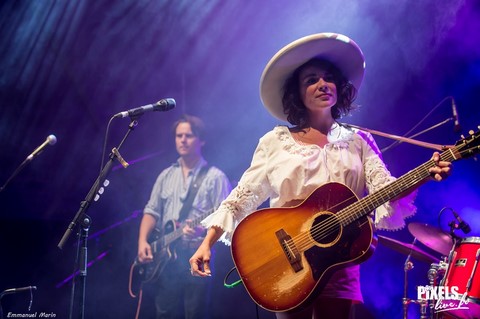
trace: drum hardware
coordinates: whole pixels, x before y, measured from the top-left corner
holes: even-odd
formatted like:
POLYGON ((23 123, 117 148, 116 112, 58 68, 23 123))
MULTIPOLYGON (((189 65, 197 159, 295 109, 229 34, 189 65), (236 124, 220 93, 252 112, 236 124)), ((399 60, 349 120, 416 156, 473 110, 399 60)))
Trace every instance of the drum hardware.
POLYGON ((430 263, 439 262, 438 258, 435 257, 423 251, 415 246, 416 240, 415 238, 411 244, 403 243, 403 242, 390 238, 384 236, 378 235, 379 242, 385 246, 403 254, 407 255, 404 265, 404 287, 403 300, 403 318, 407 319, 407 315, 408 307, 411 303, 420 305, 421 319, 427 319, 427 310, 428 304, 427 300, 416 300, 407 298, 408 284, 408 272, 414 268, 414 265, 411 259, 414 258, 420 261, 426 262, 430 263))
MULTIPOLYGON (((416 300, 407 298, 407 284, 408 280, 405 272, 404 283, 403 313, 403 319, 407 319, 407 312, 409 304, 415 304, 419 305, 420 315, 420 319, 447 318, 441 315, 436 314, 434 310, 435 306, 435 300, 418 299, 416 300)), ((447 265, 446 261, 441 260, 437 263, 431 263, 428 273, 428 282, 431 287, 435 287, 439 286, 439 280, 445 273, 447 265)), ((406 272, 414 268, 409 261, 409 256, 406 261, 404 270, 406 272)), ((453 317, 448 317, 448 318, 453 319, 453 317)))
MULTIPOLYGON (((413 266, 409 260, 410 256, 408 256, 404 268, 405 272, 404 279, 404 286, 403 309, 403 319, 407 319, 407 312, 409 304, 411 303, 419 305, 420 315, 420 319, 432 319, 436 318, 434 311, 435 304, 435 300, 419 299, 414 300, 407 298, 407 286, 408 280, 407 275, 407 271, 413 269, 413 266)), ((445 261, 441 260, 437 263, 431 263, 428 273, 428 280, 430 287, 438 286, 439 282, 438 279, 445 274, 445 270, 447 265, 445 261)))
POLYGON ((420 308, 421 319, 428 319, 427 309, 428 311, 428 304, 427 300, 416 300, 407 298, 408 284, 408 272, 414 268, 414 263, 410 260, 413 258, 423 262, 432 263, 436 265, 441 261, 438 258, 427 253, 415 246, 416 238, 413 241, 411 245, 385 236, 378 235, 379 243, 400 253, 407 255, 404 265, 404 279, 403 308, 403 319, 407 319, 408 306, 411 304, 418 304, 420 308))
POLYGON ((428 303, 427 300, 419 299, 421 300, 415 300, 407 298, 405 299, 404 297, 403 307, 404 305, 404 313, 403 318, 406 319, 407 319, 407 312, 408 306, 410 303, 417 304, 420 306, 420 319, 427 319, 429 318, 427 312, 428 307, 428 303))
MULTIPOLYGON (((438 279, 440 278, 444 278, 444 276, 446 269, 448 265, 446 261, 442 260, 437 264, 438 263, 432 263, 428 271, 427 276, 430 287, 435 287, 439 286, 440 283, 438 279)), ((430 310, 430 314, 429 318, 434 319, 432 318, 436 318, 435 313, 435 302, 437 301, 429 299, 428 303, 428 307, 430 310)))
POLYGON ((435 256, 431 255, 426 252, 415 246, 416 238, 411 245, 385 236, 377 235, 379 243, 391 249, 418 260, 423 262, 430 263, 438 263, 439 259, 435 256))
MULTIPOLYGON (((413 299, 407 298, 408 284, 408 271, 414 268, 413 264, 410 260, 413 254, 409 254, 404 264, 404 282, 403 305, 403 319, 407 319, 408 315, 408 308, 411 303, 416 304, 420 306, 420 319, 428 319, 427 308, 428 310, 428 301, 424 299, 413 299)), ((412 245, 416 242, 415 238, 412 245)))
POLYGON ((450 227, 450 233, 452 237, 455 236, 454 233, 455 230, 460 229, 465 234, 467 234, 471 232, 471 228, 468 223, 467 223, 463 220, 462 219, 456 211, 449 207, 445 207, 440 210, 439 215, 440 216, 446 209, 450 210, 455 218, 456 219, 452 221, 448 224, 450 227))
MULTIPOLYGON (((413 263, 410 261, 412 254, 413 249, 408 254, 404 264, 404 283, 403 304, 403 319, 407 319, 407 313, 408 307, 410 303, 417 303, 417 300, 414 300, 407 298, 408 282, 408 271, 412 270, 414 267, 413 263)), ((412 245, 413 248, 414 243, 415 245, 416 239, 415 238, 412 245)), ((398 247, 404 247, 406 246, 402 245, 398 247)))
MULTIPOLYGON (((409 300, 406 296, 406 283, 404 287, 404 296, 403 300, 404 312, 404 319, 406 319, 406 311, 409 303, 414 303, 420 305, 420 318, 441 318, 474 319, 480 318, 480 237, 461 238, 454 233, 459 229, 466 234, 470 232, 470 227, 453 209, 446 207, 440 211, 439 215, 448 208, 456 218, 448 224, 450 229, 448 233, 438 228, 423 223, 409 223, 408 228, 409 232, 424 245, 439 253, 443 256, 441 261, 431 263, 427 276, 430 288, 458 293, 458 299, 446 296, 446 300, 430 298, 415 300, 409 300), (427 317, 428 309, 430 315, 427 317), (446 306, 450 308, 441 308, 446 306)), ((411 268, 405 267, 406 271, 411 268)))
POLYGON ((459 229, 465 233, 469 233, 469 226, 454 213, 455 219, 448 224, 450 229, 448 233, 438 228, 423 223, 410 223, 407 228, 415 238, 413 244, 407 244, 379 235, 379 242, 388 247, 407 255, 404 267, 403 319, 407 319, 407 312, 409 304, 417 304, 420 308, 420 319, 437 318, 480 319, 480 237, 473 237, 463 238, 456 236, 454 232, 459 229), (453 297, 433 297, 419 298, 415 300, 407 298, 408 272, 413 268, 412 258, 431 263, 427 274, 428 282, 431 288, 440 291, 449 291, 450 294, 458 292, 458 300, 453 297), (414 246, 416 240, 444 256, 440 260, 414 246), (450 298, 444 300, 439 298, 450 298), (463 222, 464 226, 460 227, 463 222))
MULTIPOLYGON (((434 287, 445 286, 446 275, 449 271, 454 254, 454 249, 456 245, 457 236, 453 234, 454 229, 458 229, 458 225, 448 224, 451 226, 450 233, 448 233, 438 228, 426 224, 413 222, 408 225, 409 232, 423 244, 428 247, 444 256, 439 263, 431 263, 427 276, 430 287, 434 287)), ((428 299, 427 304, 427 308, 430 310, 428 318, 444 318, 445 313, 436 313, 435 310, 437 300, 428 299)), ((423 318, 425 311, 421 307, 421 318, 423 318)))

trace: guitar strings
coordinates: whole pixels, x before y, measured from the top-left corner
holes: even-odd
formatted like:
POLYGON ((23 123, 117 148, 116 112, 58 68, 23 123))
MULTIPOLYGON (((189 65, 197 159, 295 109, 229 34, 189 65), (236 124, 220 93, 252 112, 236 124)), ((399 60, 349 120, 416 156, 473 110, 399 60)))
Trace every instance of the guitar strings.
MULTIPOLYGON (((326 219, 323 224, 318 224, 311 228, 311 232, 306 232, 296 236, 291 239, 296 242, 300 245, 306 244, 306 248, 309 248, 313 242, 310 239, 309 233, 314 238, 324 239, 328 236, 336 232, 340 223, 342 225, 349 221, 348 216, 356 211, 356 206, 361 206, 359 202, 355 202, 350 206, 340 211, 336 214, 326 219)), ((326 209, 328 211, 330 211, 337 206, 355 198, 353 197, 349 197, 342 202, 338 203, 334 206, 326 209)), ((366 197, 362 200, 368 202, 370 198, 366 197)), ((352 220, 356 220, 358 218, 354 216, 352 220)), ((364 207, 369 207, 369 205, 364 205, 364 207)))
MULTIPOLYGON (((314 238, 324 239, 329 236, 335 233, 339 224, 342 225, 348 224, 363 216, 363 213, 359 216, 355 216, 355 206, 360 206, 361 209, 362 207, 359 200, 348 207, 339 211, 338 213, 327 218, 323 224, 314 225, 311 232, 305 232, 286 241, 288 245, 295 245, 296 242, 300 249, 301 250, 305 250, 312 246, 311 243, 314 244, 315 240, 313 242, 309 240, 310 236, 314 238), (353 215, 354 217, 348 218, 353 215)), ((425 176, 420 181, 427 177, 431 173, 428 173, 428 168, 435 166, 434 160, 430 160, 396 180, 401 182, 405 180, 404 186, 405 184, 404 191, 414 186, 417 182, 418 176, 417 172, 426 172, 425 176)), ((451 161, 455 159, 453 152, 449 149, 440 154, 440 160, 445 161, 451 161)), ((363 198, 362 201, 367 202, 372 202, 368 205, 364 205, 362 210, 368 209, 370 206, 374 205, 371 194, 363 198)), ((388 193, 388 192, 393 190, 395 182, 384 187, 380 192, 388 193)), ((351 197, 344 200, 344 201, 326 209, 328 211, 352 199, 354 197, 351 197)), ((389 200, 385 200, 374 208, 372 210, 384 203, 389 200)))
MULTIPOLYGON (((350 220, 348 217, 354 213, 355 206, 361 206, 358 201, 328 219, 325 225, 318 225, 314 227, 312 233, 314 238, 318 236, 323 239, 335 232, 338 227, 339 222, 335 221, 338 219, 341 225, 346 222, 350 222, 356 220, 363 215, 357 216, 350 220)), ((404 189, 408 189, 416 184, 416 179, 408 180, 411 176, 415 177, 417 176, 416 171, 424 171, 421 169, 428 168, 425 166, 432 166, 433 161, 428 161, 417 169, 412 171, 406 175, 402 178, 397 179, 400 181, 407 180, 404 189)), ((390 184, 390 188, 388 184, 382 191, 388 193, 389 189, 394 187, 395 185, 390 184)), ((368 196, 363 199, 367 202, 372 202, 371 198, 372 197, 368 196)), ((370 205, 364 205, 363 209, 370 207, 370 205)), ((429 175, 426 173, 425 177, 429 175)), ((429 170, 424 170, 427 172, 429 170)), ((298 238, 302 236, 297 236, 298 238)))
MULTIPOLYGON (((355 206, 362 206, 357 202, 340 211, 335 215, 327 219, 326 227, 320 227, 323 225, 317 225, 313 227, 312 237, 319 235, 322 239, 334 233, 337 228, 338 223, 335 221, 338 219, 333 217, 340 216, 340 220, 344 219, 344 223, 346 221, 352 222, 358 218, 345 219, 345 215, 348 217, 355 206)), ((401 181, 405 180, 405 191, 417 184, 418 180, 416 172, 422 173, 422 171, 426 173, 424 177, 421 180, 429 175, 428 168, 435 166, 434 160, 430 160, 398 179, 401 181)), ((305 250, 309 247, 308 232, 297 236, 287 241, 287 245, 292 245, 296 240, 300 246, 303 242, 307 244, 305 250)), ((452 161, 457 159, 451 148, 440 154, 440 160, 452 161)), ((468 148, 462 152, 459 151, 467 144, 464 144, 454 148, 458 154, 462 155, 462 153, 471 152, 475 147, 468 148)), ((389 188, 394 188, 393 182, 392 184, 386 186, 382 191, 386 192, 385 190, 389 188)), ((367 202, 372 201, 370 195, 364 198, 367 202)), ((385 201, 374 207, 376 208, 388 200, 385 201)), ((343 202, 352 199, 351 197, 343 202)), ((478 138, 478 136, 473 138, 473 139, 478 138)), ((368 208, 368 205, 363 205, 368 208)), ((335 208, 334 206, 329 209, 335 208)), ((337 206, 342 203, 338 203, 337 206)), ((300 247, 301 250, 304 247, 300 247)))
MULTIPOLYGON (((312 237, 319 236, 322 240, 335 232, 339 223, 335 220, 340 220, 340 223, 347 221, 349 222, 354 221, 359 217, 347 219, 354 211, 355 206, 361 206, 358 201, 350 206, 340 211, 335 215, 327 219, 324 225, 317 225, 312 228, 312 237)), ((403 182, 404 178, 408 183, 403 183, 407 186, 403 189, 407 189, 417 184, 416 179, 409 180, 410 177, 417 177, 416 171, 421 171, 428 172, 427 168, 432 166, 434 163, 432 159, 411 172, 398 179, 403 182)), ((308 243, 308 233, 304 233, 304 235, 299 235, 291 239, 299 242, 299 244, 308 243)), ((441 156, 441 160, 454 160, 453 153, 445 151, 441 156)), ((389 184, 382 191, 384 192, 395 185, 389 184)), ((364 198, 364 201, 372 201, 370 195, 364 198)), ((370 205, 364 205, 367 209, 370 205)), ((387 200, 379 204, 380 205, 387 201, 387 200)), ((429 173, 424 175, 427 177, 429 173)), ((374 207, 380 206, 378 205, 374 207)))

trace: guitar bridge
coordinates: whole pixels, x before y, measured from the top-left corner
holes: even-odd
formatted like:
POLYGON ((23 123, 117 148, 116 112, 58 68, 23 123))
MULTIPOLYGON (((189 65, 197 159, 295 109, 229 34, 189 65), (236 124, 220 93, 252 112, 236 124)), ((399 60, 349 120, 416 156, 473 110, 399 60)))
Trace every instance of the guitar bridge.
POLYGON ((301 261, 301 256, 296 246, 289 235, 282 229, 275 233, 284 253, 288 260, 291 266, 296 273, 303 269, 301 261))

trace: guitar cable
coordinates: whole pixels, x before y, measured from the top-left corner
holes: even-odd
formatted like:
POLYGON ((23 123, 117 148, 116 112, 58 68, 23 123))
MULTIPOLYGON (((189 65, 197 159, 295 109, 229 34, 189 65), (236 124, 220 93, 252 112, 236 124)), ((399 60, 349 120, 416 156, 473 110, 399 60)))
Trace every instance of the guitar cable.
POLYGON ((137 305, 137 309, 136 312, 135 319, 138 319, 139 317, 141 306, 143 293, 143 289, 141 288, 140 287, 139 296, 138 294, 139 298, 137 305))
POLYGON ((143 292, 142 285, 141 285, 139 290, 138 295, 135 295, 132 290, 132 285, 133 269, 137 263, 135 258, 135 262, 131 265, 130 270, 129 277, 128 290, 131 297, 134 298, 138 297, 137 309, 136 310, 135 319, 138 319, 139 317, 141 307, 143 292))
MULTIPOLYGON (((237 267, 233 267, 227 274, 224 279, 224 286, 227 288, 233 288, 237 286, 242 283, 242 279, 240 279, 230 284, 229 284, 226 282, 228 278, 236 268, 237 267)), ((259 308, 258 304, 255 303, 256 319, 260 318, 259 315, 259 308)))
POLYGON ((224 279, 224 286, 227 288, 233 288, 238 285, 242 283, 242 279, 240 279, 230 284, 229 284, 226 282, 228 278, 231 274, 236 268, 237 267, 233 267, 227 274, 224 279))
MULTIPOLYGON (((417 136, 437 127, 455 119, 451 117, 438 124, 431 127, 416 134, 409 136, 412 132, 426 120, 436 109, 442 105, 445 101, 450 100, 454 103, 454 99, 453 96, 446 96, 429 111, 424 117, 407 132, 401 137, 406 137, 410 139, 414 138, 417 136)), ((397 139, 389 145, 379 150, 383 153, 401 143, 402 143, 402 141, 397 139)))
POLYGON ((129 275, 129 280, 128 289, 129 293, 132 298, 136 298, 138 296, 134 294, 132 290, 132 284, 133 270, 136 264, 136 260, 135 258, 135 262, 131 265, 129 275))

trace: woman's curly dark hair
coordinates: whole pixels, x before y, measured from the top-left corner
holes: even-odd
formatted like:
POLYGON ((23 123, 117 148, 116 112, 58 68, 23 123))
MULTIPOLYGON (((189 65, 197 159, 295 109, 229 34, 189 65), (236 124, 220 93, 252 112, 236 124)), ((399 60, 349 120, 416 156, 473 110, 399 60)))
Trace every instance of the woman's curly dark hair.
POLYGON ((334 82, 337 89, 337 102, 331 109, 333 119, 338 119, 348 114, 357 107, 353 102, 357 96, 357 91, 353 85, 344 77, 339 69, 329 61, 317 58, 313 58, 295 70, 293 74, 287 79, 283 88, 284 92, 282 100, 284 114, 286 114, 288 122, 301 128, 309 127, 309 116, 306 108, 301 99, 299 89, 299 73, 306 67, 313 64, 318 64, 327 65, 328 71, 332 73, 334 77, 334 82))

